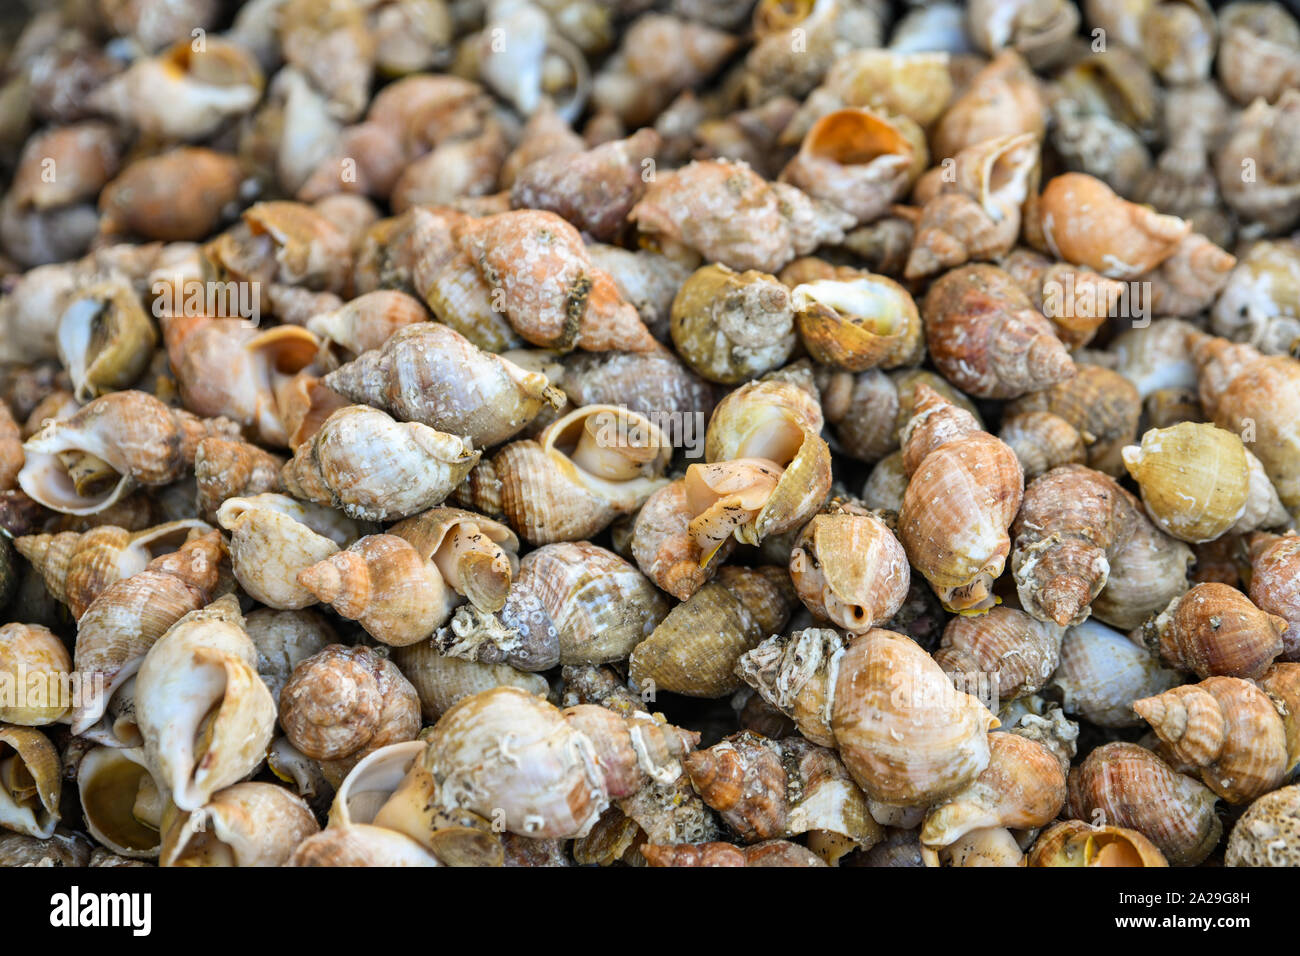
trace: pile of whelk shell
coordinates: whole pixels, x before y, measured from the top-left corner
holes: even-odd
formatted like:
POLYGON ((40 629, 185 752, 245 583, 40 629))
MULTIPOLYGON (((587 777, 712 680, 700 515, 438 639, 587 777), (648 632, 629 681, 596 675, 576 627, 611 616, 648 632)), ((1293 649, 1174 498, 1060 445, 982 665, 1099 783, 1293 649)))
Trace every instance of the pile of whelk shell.
POLYGON ((0 701, 0 863, 38 865, 1055 865, 1300 865, 1300 340, 1300 27, 1277 2, 988 0, 890 10, 875 0, 252 0, 69 0, 31 20, 8 48, 0 92, 0 149, 9 183, 0 206, 0 385, 0 679, 104 689, 72 699, 0 701), (218 309, 193 288, 237 293, 218 309))

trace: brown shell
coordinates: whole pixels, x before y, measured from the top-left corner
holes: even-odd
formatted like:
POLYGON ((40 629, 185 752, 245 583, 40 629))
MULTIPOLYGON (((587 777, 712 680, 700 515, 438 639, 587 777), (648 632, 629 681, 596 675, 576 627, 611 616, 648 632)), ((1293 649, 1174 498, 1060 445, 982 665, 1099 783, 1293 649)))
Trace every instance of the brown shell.
POLYGON ((1007 416, 1033 411, 1048 411, 1064 419, 1076 429, 1084 440, 1090 467, 1114 477, 1123 476, 1122 448, 1134 442, 1142 409, 1141 400, 1136 388, 1128 379, 1116 372, 1096 365, 1077 364, 1075 377, 1049 388, 1020 397, 1006 407, 1007 416))
POLYGON ((1258 608, 1237 589, 1221 583, 1201 583, 1173 601, 1151 624, 1149 630, 1167 666, 1196 673, 1198 677, 1225 676, 1244 678, 1259 678, 1283 650, 1282 636, 1288 622, 1258 608))
POLYGON ((1300 536, 1292 534, 1278 536, 1257 532, 1250 536, 1249 544, 1252 569, 1249 594, 1253 603, 1263 611, 1284 618, 1288 623, 1283 635, 1283 659, 1290 661, 1300 660, 1300 536))
POLYGON ((230 155, 203 148, 181 147, 164 153, 135 160, 104 188, 99 197, 102 232, 132 234, 148 239, 167 241, 202 240, 214 232, 238 194, 243 175, 240 162, 230 155))
POLYGON ((393 663, 369 648, 331 645, 297 665, 280 695, 280 722, 291 743, 307 756, 324 761, 354 763, 364 755, 390 743, 414 739, 420 727, 420 704, 415 690, 393 663))
POLYGON ((682 283, 672 304, 670 332, 677 354, 701 377, 724 384, 740 384, 787 362, 797 343, 789 290, 773 276, 753 270, 738 273, 722 265, 712 264, 695 271, 682 283))
POLYGON ((937 367, 952 384, 975 396, 989 398, 1012 398, 1066 381, 1074 376, 1074 364, 1047 320, 1033 308, 1028 299, 1007 273, 991 265, 975 265, 949 271, 933 284, 922 305, 927 343, 937 367))
POLYGON ((629 680, 644 693, 664 691, 698 697, 720 698, 744 686, 735 673, 735 665, 742 655, 785 624, 794 603, 783 571, 770 567, 759 569, 723 566, 716 577, 667 613, 649 636, 630 651, 629 680))
POLYGON ((1222 824, 1215 812, 1216 794, 1192 778, 1175 772, 1155 754, 1134 744, 1109 742, 1095 749, 1069 775, 1069 816, 1090 823, 1136 830, 1150 840, 1173 866, 1197 865, 1211 853, 1222 836, 1222 824))
POLYGON ((1003 50, 973 78, 964 91, 952 101, 933 129, 931 137, 934 157, 938 160, 955 156, 964 148, 1000 136, 1030 133, 1041 140, 1046 128, 1046 105, 1035 78, 1022 57, 1012 50, 1003 50))
POLYGON ((1168 863, 1158 848, 1140 832, 1116 826, 1093 826, 1081 821, 1069 820, 1056 823, 1043 830, 1028 853, 1027 866, 1033 867, 1064 866, 1087 867, 1167 867, 1168 863))
POLYGON ((852 633, 863 633, 890 620, 899 610, 907 596, 910 584, 910 570, 903 546, 884 523, 861 508, 846 506, 816 516, 803 528, 791 551, 789 565, 793 585, 804 605, 815 614, 852 633))
POLYGON ((208 520, 215 520, 216 511, 225 500, 234 497, 245 497, 282 491, 281 472, 286 460, 248 442, 218 437, 208 437, 200 441, 195 454, 194 471, 197 488, 197 505, 202 516, 208 520))
POLYGON ((816 362, 860 373, 872 367, 892 368, 920 363, 924 355, 921 318, 911 295, 901 285, 884 276, 863 273, 839 279, 816 279, 796 285, 791 293, 801 339, 816 362))
POLYGON ((1023 467, 1027 481, 1033 479, 1060 465, 1082 463, 1087 459, 1084 443, 1077 429, 1066 420, 1048 411, 1032 411, 1004 418, 998 437, 1010 446, 1023 467))
POLYGON ((689 529, 694 516, 691 511, 685 481, 679 480, 670 483, 652 494, 637 513, 630 544, 632 555, 640 568, 656 585, 681 601, 686 601, 712 577, 731 552, 733 545, 730 539, 710 555, 706 555, 699 542, 689 529))
POLYGON ((1055 670, 1059 659, 1063 632, 1056 625, 1038 621, 1022 611, 1000 605, 979 616, 960 616, 951 619, 944 630, 940 646, 933 656, 946 672, 955 675, 991 674, 997 677, 998 700, 1009 701, 1035 693, 1044 686, 1055 670))

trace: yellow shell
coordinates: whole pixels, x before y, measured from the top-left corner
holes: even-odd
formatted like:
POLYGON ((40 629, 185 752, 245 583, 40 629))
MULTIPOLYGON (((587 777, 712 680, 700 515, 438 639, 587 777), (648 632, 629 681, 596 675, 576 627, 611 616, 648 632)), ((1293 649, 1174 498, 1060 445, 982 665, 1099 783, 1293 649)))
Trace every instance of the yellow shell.
POLYGON ((868 273, 856 278, 815 280, 798 285, 790 292, 801 338, 811 354, 820 363, 858 372, 874 367, 891 368, 917 364, 925 355, 921 319, 915 303, 908 291, 892 279, 868 273))
POLYGON ((62 767, 59 752, 40 730, 0 724, 0 829, 7 829, 45 839, 52 835, 60 819, 59 802, 62 784, 62 767))
POLYGON ((1167 867, 1168 863, 1158 848, 1140 832, 1116 826, 1092 826, 1082 821, 1070 820, 1054 824, 1042 832, 1028 853, 1027 865, 1033 867, 1167 867))

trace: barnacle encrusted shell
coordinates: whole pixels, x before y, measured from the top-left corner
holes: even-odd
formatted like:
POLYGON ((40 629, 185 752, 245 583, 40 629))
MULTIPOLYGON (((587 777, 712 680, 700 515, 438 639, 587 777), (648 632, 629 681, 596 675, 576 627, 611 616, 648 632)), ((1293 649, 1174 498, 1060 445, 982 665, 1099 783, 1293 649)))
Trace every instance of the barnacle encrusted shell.
POLYGON ((697 373, 710 381, 738 385, 783 364, 791 355, 797 343, 790 292, 776 277, 752 270, 737 273, 723 265, 712 264, 697 270, 682 283, 672 304, 670 332, 677 353, 697 373))
POLYGON ((1226 866, 1295 866, 1300 845, 1300 785, 1292 785, 1262 796, 1254 801, 1234 826, 1228 840, 1225 858, 1226 866))
POLYGON ((585 541, 548 544, 526 555, 520 563, 518 582, 537 594, 559 631, 561 663, 600 663, 626 658, 635 646, 650 636, 668 612, 667 602, 637 568, 611 552, 585 541))

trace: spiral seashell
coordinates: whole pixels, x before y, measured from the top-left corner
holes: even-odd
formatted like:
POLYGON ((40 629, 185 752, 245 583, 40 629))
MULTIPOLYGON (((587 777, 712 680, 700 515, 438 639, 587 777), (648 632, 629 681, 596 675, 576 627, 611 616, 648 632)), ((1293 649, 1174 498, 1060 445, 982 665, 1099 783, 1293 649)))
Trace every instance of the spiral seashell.
POLYGON ((1252 439, 1251 448, 1261 462, 1281 501, 1294 517, 1300 513, 1300 474, 1295 464, 1300 458, 1300 438, 1293 427, 1300 395, 1300 363, 1281 356, 1265 357, 1249 346, 1237 345, 1196 333, 1188 336, 1198 370, 1200 399, 1217 426, 1252 439))
POLYGON ((1293 534, 1279 536, 1256 532, 1249 538, 1249 554, 1253 571, 1250 578, 1249 595, 1252 602, 1263 612, 1284 618, 1289 623, 1282 635, 1283 645, 1282 659, 1289 661, 1300 661, 1300 537, 1293 534))
POLYGON ((215 520, 217 511, 226 500, 238 497, 251 497, 283 490, 280 476, 285 463, 283 459, 247 442, 209 436, 200 441, 195 454, 194 467, 199 512, 208 520, 215 520))
POLYGON ((296 497, 338 508, 356 520, 390 520, 415 514, 442 501, 478 461, 479 455, 462 439, 414 422, 399 423, 380 410, 355 404, 334 412, 308 442, 300 446, 281 472, 286 490, 296 497))
POLYGON ((824 746, 834 746, 853 778, 871 799, 902 806, 926 806, 960 790, 989 763, 987 729, 998 726, 997 718, 975 698, 954 688, 950 679, 918 645, 899 634, 875 629, 845 645, 834 631, 811 629, 786 637, 775 636, 742 657, 736 671, 765 698, 794 719, 805 737, 824 746))
POLYGON ((59 318, 57 331, 59 355, 72 380, 74 396, 78 401, 85 401, 114 390, 128 387, 142 376, 158 338, 152 320, 145 314, 133 289, 124 276, 110 275, 90 282, 85 287, 69 295, 63 313, 59 318))
POLYGON ((217 520, 230 533, 229 550, 234 576, 247 594, 268 607, 284 610, 307 607, 316 600, 313 593, 297 582, 300 573, 355 540, 360 532, 358 526, 331 509, 272 493, 265 493, 257 496, 229 498, 218 509, 217 520))
POLYGON ((740 384, 786 363, 797 345, 790 291, 774 277, 751 269, 740 274, 722 265, 708 265, 691 274, 681 285, 672 303, 670 331, 675 349, 692 370, 709 381, 725 384, 740 384))
POLYGON ((720 698, 744 686, 734 672, 739 657, 785 625, 795 601, 784 576, 778 568, 753 569, 728 566, 721 568, 717 576, 671 610, 659 621, 651 634, 632 649, 629 661, 629 680, 644 694, 665 691, 696 697, 720 698))
POLYGON ((1113 826, 1092 826, 1081 821, 1071 820, 1055 823, 1043 830, 1029 851, 1026 865, 1032 867, 1167 867, 1168 863, 1158 848, 1139 831, 1113 826))
POLYGON ((642 233, 653 237, 662 245, 687 247, 712 262, 740 271, 751 269, 773 274, 798 256, 811 254, 819 245, 837 243, 854 223, 851 216, 783 182, 769 183, 743 163, 709 160, 693 162, 678 170, 658 175, 628 216, 642 233))
POLYGON ((1028 249, 1018 248, 1000 259, 1000 266, 1030 299, 1030 304, 1051 322, 1058 337, 1070 348, 1077 348, 1090 342, 1125 293, 1127 287, 1117 280, 1106 278, 1091 270, 1053 261, 1048 257, 1028 249))
POLYGON ((1183 239, 1172 255, 1145 278, 1151 283, 1150 307, 1156 314, 1172 316, 1195 316, 1210 308, 1216 301, 1230 277, 1237 262, 1236 258, 1199 233, 1193 233, 1183 239))
POLYGON ((357 621, 374 637, 385 644, 400 646, 427 639, 450 615, 456 599, 449 591, 437 567, 406 540, 395 535, 381 534, 363 537, 345 551, 338 551, 318 562, 302 569, 297 576, 299 583, 319 600, 329 604, 343 616, 357 621))
POLYGON ((178 620, 148 651, 136 677, 136 715, 144 742, 144 755, 151 772, 181 811, 202 808, 214 792, 251 774, 264 757, 275 724, 275 706, 269 691, 256 672, 257 651, 242 627, 243 619, 234 596, 227 596, 178 620))
POLYGON ((192 531, 203 532, 211 529, 203 521, 183 519, 135 532, 111 525, 102 525, 83 532, 68 531, 59 533, 22 536, 15 540, 15 547, 41 575, 51 595, 66 604, 75 618, 80 618, 96 597, 115 582, 144 570, 152 559, 178 547, 192 531))
POLYGON ((662 589, 682 601, 686 601, 710 580, 732 551, 733 539, 729 538, 710 555, 706 555, 697 539, 689 531, 694 517, 685 480, 677 480, 652 493, 637 514, 631 540, 632 555, 643 573, 662 589))
POLYGON ((1107 476, 1080 465, 1063 465, 1030 482, 1014 527, 1015 548, 1010 559, 1022 605, 1033 616, 1067 626, 1080 623, 1089 615, 1091 603, 1106 585, 1112 561, 1146 520, 1136 499, 1107 476))
POLYGON ((1156 755, 1131 743, 1109 743, 1096 748, 1069 776, 1068 810, 1072 818, 1135 830, 1152 842, 1173 866, 1195 865, 1203 860, 1218 844, 1223 828, 1213 809, 1218 799, 1209 788, 1173 770, 1156 755))
POLYGON ((631 23, 623 34, 619 49, 608 59, 592 82, 592 102, 597 109, 613 113, 630 127, 651 123, 679 92, 699 84, 715 73, 735 51, 740 42, 737 37, 694 21, 672 16, 648 13, 631 23))
POLYGON ((516 536, 505 526, 480 515, 454 508, 441 507, 432 509, 394 525, 389 532, 410 541, 424 560, 435 565, 446 585, 484 611, 501 611, 506 601, 512 580, 518 568, 517 553, 519 546, 516 536))
POLYGON ((48 508, 68 514, 90 515, 114 505, 138 485, 163 486, 181 477, 192 465, 198 441, 207 436, 238 438, 236 424, 226 419, 203 419, 182 410, 172 409, 141 391, 112 392, 93 401, 66 418, 49 421, 23 445, 26 462, 17 479, 24 492, 48 508))
POLYGON ((0 827, 40 839, 46 839, 53 835, 60 820, 59 804, 62 787, 62 765, 58 750, 38 729, 0 724, 0 827))
POLYGON ((874 367, 890 368, 917 364, 924 356, 921 319, 911 295, 899 284, 884 276, 856 272, 850 275, 817 279, 796 285, 791 292, 800 337, 816 361, 852 372, 861 372, 874 367))
POLYGON ((668 436, 644 416, 614 405, 591 405, 573 411, 550 424, 535 440, 521 440, 508 445, 471 477, 470 502, 480 510, 504 515, 520 536, 534 545, 594 536, 619 515, 633 512, 667 480, 660 477, 671 455, 672 443, 668 436))
POLYGON ((1056 64, 1065 56, 1071 39, 1079 27, 1080 13, 1073 4, 1059 0, 1047 3, 1036 3, 1029 0, 975 0, 967 10, 967 21, 972 40, 985 53, 994 54, 1005 48, 1012 48, 1022 55, 1033 68, 1042 69, 1056 64))
POLYGON ((160 829, 165 799, 138 749, 127 750, 109 747, 96 747, 82 757, 76 772, 77 788, 86 829, 95 840, 119 856, 130 859, 155 859, 160 851, 160 829))
POLYGON ((661 140, 652 128, 645 128, 626 138, 601 144, 589 150, 543 157, 521 169, 515 177, 510 195, 513 208, 549 210, 561 216, 582 231, 601 241, 613 240, 623 228, 627 214, 640 198, 647 183, 646 170, 652 168, 661 140))
POLYGON ((1058 257, 1089 268, 1112 278, 1133 278, 1151 271, 1171 256, 1191 231, 1190 225, 1176 217, 1163 215, 1120 198, 1104 183, 1094 177, 1079 173, 1067 173, 1050 180, 1044 189, 1039 205, 1043 235, 1050 251, 1058 257))
POLYGON ((491 446, 510 438, 536 416, 547 404, 557 408, 563 400, 542 374, 526 371, 504 358, 482 351, 449 327, 436 323, 422 323, 399 329, 379 347, 324 377, 324 384, 352 401, 378 407, 402 421, 414 421, 447 433, 468 436, 476 445, 491 446))
POLYGON ((825 201, 850 214, 860 224, 880 218, 893 202, 901 198, 910 185, 914 151, 913 145, 895 122, 863 108, 845 108, 827 114, 816 121, 804 137, 798 153, 781 173, 780 180, 800 189, 813 199, 825 201))
POLYGON ((1300 171, 1296 166, 1295 133, 1296 119, 1300 112, 1300 90, 1289 89, 1281 93, 1274 105, 1258 99, 1237 116, 1227 140, 1216 155, 1215 168, 1224 202, 1242 218, 1259 223, 1270 233, 1283 233, 1293 228, 1300 219, 1300 171))
POLYGON ((795 590, 807 608, 816 615, 853 634, 864 633, 878 624, 889 621, 899 610, 907 596, 910 583, 910 573, 904 548, 883 523, 864 509, 848 505, 813 517, 800 534, 790 555, 790 571, 795 590))
POLYGON ((1080 716, 1101 727, 1126 727, 1139 725, 1139 719, 1131 705, 1136 700, 1158 694, 1178 683, 1180 678, 1175 672, 1163 668, 1154 656, 1119 633, 1094 621, 1085 621, 1066 631, 1061 647, 1058 665, 1051 678, 1050 685, 1060 693, 1064 710, 1068 714, 1080 716))
POLYGON ((623 659, 655 630, 669 610, 664 598, 636 568, 613 553, 584 541, 549 544, 529 553, 520 563, 518 581, 539 598, 559 631, 560 659, 564 664, 598 663, 623 659))
POLYGON ((1167 666, 1196 673, 1199 677, 1222 676, 1253 678, 1261 676, 1283 649, 1282 635, 1288 625, 1284 619, 1260 610, 1235 588, 1220 583, 1201 583, 1171 602, 1169 606, 1143 630, 1143 639, 1160 654, 1167 666))
POLYGON ((997 436, 1010 447, 1020 462, 1026 478, 1030 481, 1060 465, 1082 463, 1087 459, 1083 441, 1075 427, 1059 416, 1046 411, 1033 411, 1005 418, 997 436))
POLYGON ((1092 602, 1092 614, 1100 620, 1117 628, 1131 631, 1165 608, 1170 601, 1186 592, 1188 586, 1188 569, 1197 559, 1190 548, 1160 531, 1150 521, 1140 521, 1126 543, 1112 555, 1105 586, 1092 602))
POLYGON ((1059 662, 1063 633, 1057 625, 1038 621, 1021 611, 998 605, 985 614, 973 617, 957 617, 950 620, 944 630, 940 646, 934 655, 936 661, 947 673, 955 675, 989 674, 996 677, 998 700, 1007 701, 1037 693, 1051 677, 1059 662))
POLYGON ((916 410, 904 439, 904 466, 914 463, 899 515, 899 536, 914 568, 922 573, 946 608, 961 611, 982 611, 994 605, 993 582, 1001 574, 1011 544, 1007 529, 1021 502, 1024 487, 1021 469, 1010 447, 979 429, 972 417, 922 384, 917 389, 916 410), (930 426, 957 411, 965 418, 950 434, 940 430, 932 434, 930 426))
POLYGON ((1088 466, 1113 477, 1123 474, 1122 448, 1135 440, 1142 407, 1137 389, 1123 376, 1099 365, 1078 364, 1073 378, 1044 390, 1020 397, 1006 407, 1007 415, 1014 415, 1032 411, 1050 411, 1072 424, 1083 438, 1088 452, 1088 466))
POLYGON ((689 753, 682 762, 695 790, 747 844, 822 830, 846 838, 854 847, 868 848, 880 840, 883 830, 870 815, 867 800, 833 752, 794 736, 775 741, 745 731, 728 737, 714 747, 689 753))
POLYGON ((299 796, 279 785, 257 782, 237 783, 214 794, 207 804, 191 812, 176 811, 164 815, 160 861, 161 866, 283 866, 298 845, 320 829, 307 805, 299 796))
POLYGON ((1300 242, 1293 240, 1263 240, 1252 245, 1239 261, 1229 276, 1211 310, 1211 327, 1214 333, 1234 341, 1247 343, 1267 354, 1290 354, 1300 338, 1300 242))
POLYGON ((1024 133, 982 141, 961 150, 952 160, 951 170, 946 168, 936 195, 926 200, 918 222, 904 274, 909 279, 923 278, 974 260, 990 260, 1010 251, 1020 231, 1021 208, 1030 194, 1031 180, 1039 161, 1037 140, 1032 134, 1024 133))
POLYGON ((306 755, 321 762, 327 776, 340 780, 363 756, 389 744, 413 739, 418 731, 420 707, 416 691, 394 664, 370 648, 330 645, 298 664, 280 694, 279 719, 291 744, 306 755))
POLYGON ((533 163, 543 159, 564 157, 583 152, 586 145, 582 137, 573 131, 568 121, 558 113, 552 100, 546 98, 539 103, 537 109, 531 113, 521 132, 517 143, 503 164, 499 178, 500 185, 505 189, 510 189, 521 171, 533 163))
POLYGON ((1055 818, 1066 802, 1066 775, 1055 756, 1044 745, 1015 734, 992 732, 989 736, 989 762, 979 775, 964 788, 927 812, 920 832, 921 852, 928 865, 939 865, 939 849, 952 847, 989 828, 1024 829, 1041 826, 1055 818))
POLYGON ((1240 104, 1247 105, 1260 98, 1274 103, 1287 88, 1295 86, 1300 76, 1300 26, 1281 4, 1269 2, 1237 2, 1225 6, 1219 13, 1218 77, 1225 90, 1240 104))
POLYGON ((1012 398, 1066 381, 1074 376, 1074 364, 1044 316, 1037 312, 1007 274, 993 266, 975 265, 949 271, 932 286, 922 305, 928 348, 938 368, 954 385, 977 397, 1012 398))
POLYGON ((1029 133, 1041 141, 1046 127, 1046 105, 1036 79, 1021 56, 1012 50, 1003 50, 971 80, 965 90, 952 101, 931 132, 932 152, 936 160, 954 157, 964 149, 994 138, 1029 133))
POLYGON ((1172 755, 1188 769, 1199 771, 1202 782, 1230 804, 1247 803, 1282 784, 1286 771, 1288 752, 1284 722, 1270 697, 1248 680, 1215 676, 1194 685, 1184 685, 1134 703, 1134 709, 1148 722, 1172 755))
POLYGON ((137 672, 149 650, 161 636, 185 615, 206 606, 218 584, 219 564, 226 550, 219 531, 198 535, 174 552, 154 558, 142 572, 113 583, 95 598, 80 617, 74 654, 75 669, 81 680, 97 689, 74 704, 70 715, 73 734, 85 733, 104 713, 112 697, 137 672))
POLYGON ((381 289, 362 294, 335 309, 314 314, 306 323, 307 329, 322 339, 332 342, 354 355, 381 348, 393 334, 404 327, 426 321, 428 313, 423 304, 410 295, 395 289, 381 289))
POLYGON ((101 217, 100 230, 107 234, 135 234, 147 239, 166 241, 199 241, 216 231, 231 204, 237 200, 243 176, 240 162, 232 156, 204 148, 181 147, 133 161, 101 191, 98 202, 101 217))
POLYGON ((632 794, 649 778, 669 782, 681 775, 680 758, 698 743, 698 735, 656 723, 648 717, 623 718, 598 706, 584 705, 563 711, 517 688, 500 687, 463 700, 441 718, 428 737, 428 748, 420 761, 437 783, 436 805, 445 810, 466 809, 490 819, 498 810, 507 830, 538 838, 586 836, 612 798, 632 794))
POLYGON ((461 700, 498 686, 513 686, 544 699, 549 693, 549 683, 539 674, 525 672, 505 663, 488 663, 443 653, 431 640, 394 649, 393 660, 418 693, 424 719, 434 722, 461 700))

